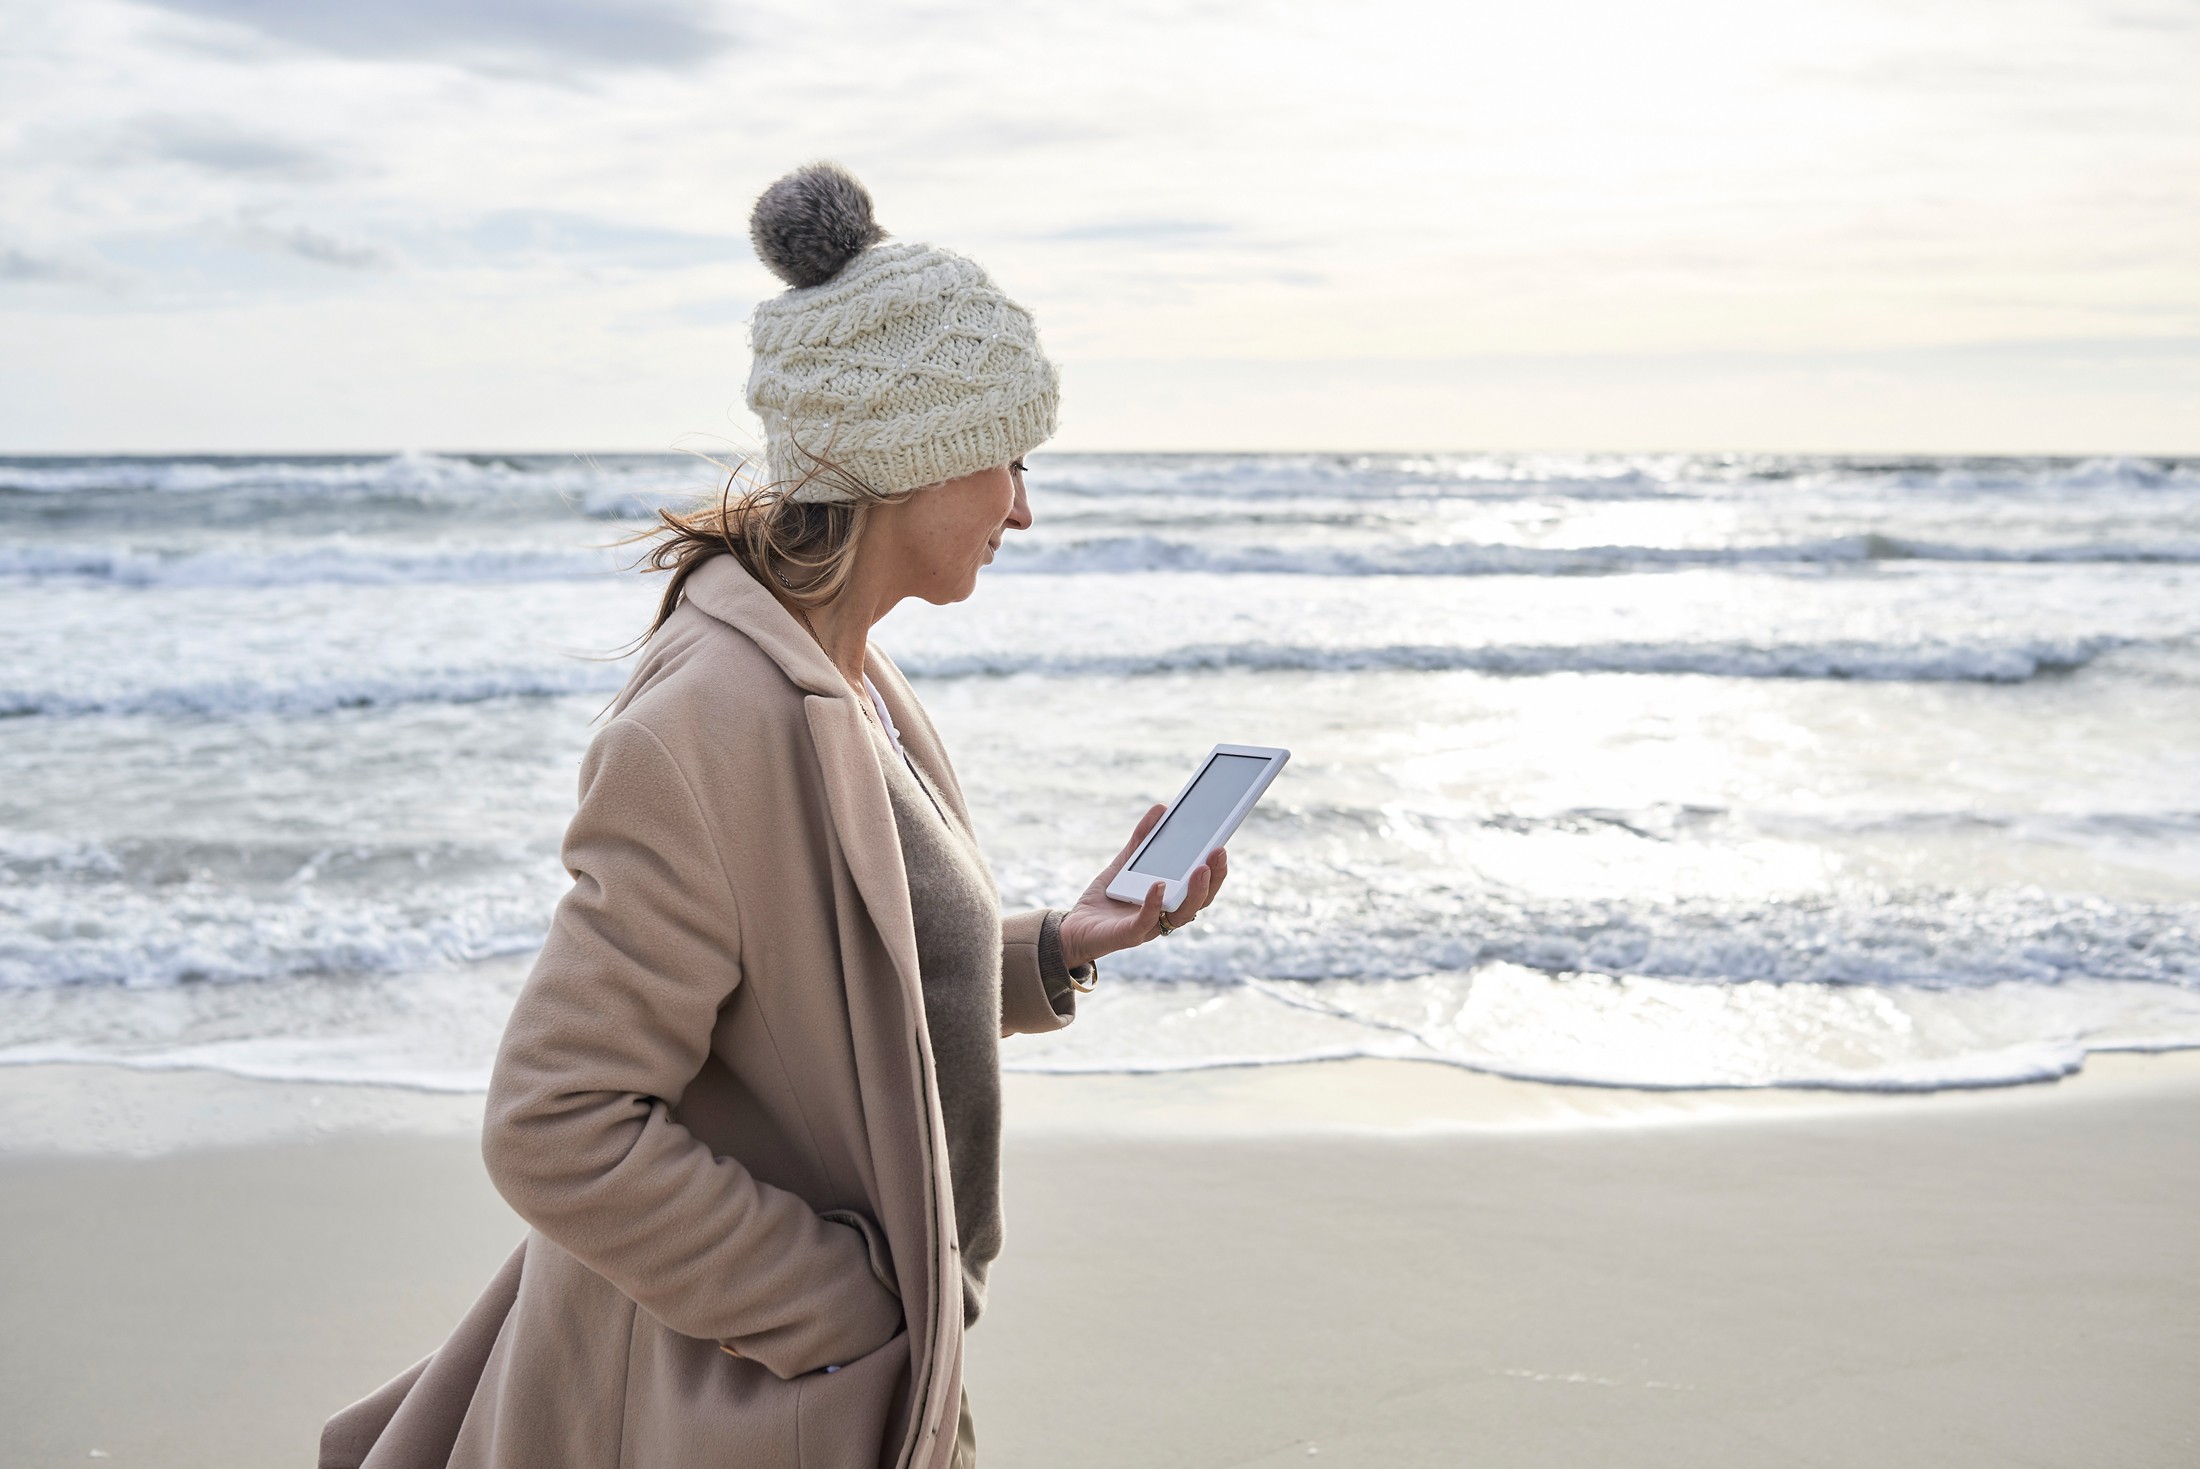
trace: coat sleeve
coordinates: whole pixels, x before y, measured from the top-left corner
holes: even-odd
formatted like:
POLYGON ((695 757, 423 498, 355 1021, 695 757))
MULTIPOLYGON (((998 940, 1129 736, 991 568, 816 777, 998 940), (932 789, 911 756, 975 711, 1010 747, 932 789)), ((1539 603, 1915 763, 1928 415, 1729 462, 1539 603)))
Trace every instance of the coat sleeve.
POLYGON ((716 1341, 785 1378, 862 1355, 888 1341, 903 1323, 900 1302, 873 1270, 867 1236, 856 1224, 821 1217, 801 1196, 758 1180, 733 1157, 717 1156, 669 1111, 705 1062, 720 1008, 740 981, 739 906, 726 866, 681 768, 647 726, 622 716, 600 732, 583 763, 580 802, 562 851, 573 882, 503 1034, 487 1097, 482 1147, 491 1180, 517 1213, 676 1333, 716 1341))
POLYGON ((1071 982, 1090 983, 1094 966, 1087 964, 1074 971, 1066 967, 1059 940, 1059 910, 1032 910, 1003 918, 1002 984, 1002 1037, 1022 1033, 1042 1033, 1062 1029, 1074 1019, 1077 990, 1071 982))

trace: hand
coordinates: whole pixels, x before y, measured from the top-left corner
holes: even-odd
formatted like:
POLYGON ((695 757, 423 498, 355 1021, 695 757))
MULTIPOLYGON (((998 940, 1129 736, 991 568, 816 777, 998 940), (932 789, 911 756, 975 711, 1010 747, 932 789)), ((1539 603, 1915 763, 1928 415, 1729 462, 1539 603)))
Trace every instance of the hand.
MULTIPOLYGON (((1159 803, 1148 809, 1115 859, 1091 882, 1061 921, 1060 935, 1065 963, 1073 970, 1094 959, 1159 938, 1164 883, 1152 882, 1142 903, 1135 905, 1108 896, 1107 888, 1167 808, 1159 803)), ((1226 850, 1217 847, 1189 874, 1183 902, 1167 915, 1171 929, 1187 924, 1213 900, 1227 876, 1226 850)))

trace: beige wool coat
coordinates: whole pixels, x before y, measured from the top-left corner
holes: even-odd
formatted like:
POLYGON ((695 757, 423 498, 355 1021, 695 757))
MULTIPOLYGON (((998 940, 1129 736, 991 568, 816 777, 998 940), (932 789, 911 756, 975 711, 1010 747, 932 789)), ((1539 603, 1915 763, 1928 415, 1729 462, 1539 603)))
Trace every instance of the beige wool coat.
MULTIPOLYGON (((326 1423, 320 1469, 873 1469, 942 1469, 953 1452, 961 1390, 964 1328, 948 1157, 923 1008, 912 916, 888 790, 856 697, 806 631, 732 557, 718 556, 692 573, 681 605, 653 638, 582 764, 580 800, 562 851, 574 880, 508 1023, 491 1079, 481 1147, 492 1182, 531 1229, 442 1347, 326 1423)), ((1041 909, 1002 920, 1002 1034, 1066 1025, 1074 1000, 1050 1001, 1040 973, 1041 909)), ((898 669, 874 647, 867 667, 907 746, 968 830, 969 814, 939 738, 898 669)))

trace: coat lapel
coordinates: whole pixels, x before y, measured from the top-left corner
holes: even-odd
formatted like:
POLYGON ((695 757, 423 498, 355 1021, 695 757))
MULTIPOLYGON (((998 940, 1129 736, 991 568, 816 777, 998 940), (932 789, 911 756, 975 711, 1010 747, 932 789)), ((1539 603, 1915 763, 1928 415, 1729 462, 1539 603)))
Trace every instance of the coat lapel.
MULTIPOLYGON (((851 973, 847 996, 855 1037, 859 1078, 905 1084, 906 1069, 897 1063, 912 1044, 923 1097, 924 1144, 920 1160, 873 1129, 873 1172, 883 1186, 911 1172, 929 1171, 933 1181, 921 1249, 894 1252, 911 1326, 922 1320, 930 1326, 926 1350, 912 1352, 913 1392, 924 1410, 911 1416, 900 1462, 915 1463, 942 1437, 934 1429, 951 1421, 961 1386, 961 1355, 956 1342, 962 1328, 959 1262, 946 1263, 940 1245, 955 1231, 943 1111, 938 1104, 908 884, 892 807, 872 733, 851 697, 811 696, 804 703, 843 859, 897 974, 902 1007, 851 973), (934 1444, 917 1443, 919 1433, 931 1434, 934 1444)), ((882 1116, 893 1099, 881 1098, 882 1116)), ((873 1107, 866 1084, 866 1112, 873 1107)))
POLYGON ((808 695, 803 706, 823 776, 835 832, 859 892, 887 948, 903 988, 920 1017, 922 993, 906 873, 903 868, 891 802, 856 696, 809 633, 733 557, 721 554, 697 569, 686 583, 686 596, 701 609, 750 637, 808 695))
POLYGON ((886 704, 907 750, 937 790, 944 794, 955 821, 974 844, 975 836, 965 800, 939 736, 901 671, 884 652, 874 645, 868 649, 867 670, 886 704))
MULTIPOLYGON (((872 1170, 881 1203, 915 1190, 930 1206, 917 1239, 890 1236, 907 1316, 922 1340, 912 1340, 914 1411, 897 1464, 927 1464, 953 1445, 938 1429, 953 1423, 962 1375, 959 1263, 947 1261, 944 1243, 954 1230, 943 1116, 938 1104, 908 886, 891 801, 867 724, 852 691, 808 632, 732 556, 717 556, 690 575, 684 594, 702 610, 746 635, 805 692, 804 710, 842 860, 892 971, 893 990, 883 994, 859 965, 848 965, 845 976, 858 1075, 867 1117, 888 1118, 905 1108, 912 1067, 921 1110, 919 1155, 913 1158, 907 1140, 872 1127, 872 1170)), ((910 748, 934 772, 947 771, 936 736, 918 712, 921 744, 910 748)), ((896 669, 889 674, 901 701, 881 687, 897 723, 914 702, 896 669)), ((968 830, 961 799, 949 771, 939 784, 968 830)), ((844 934, 844 953, 864 951, 844 934)), ((874 683, 883 656, 872 654, 874 683)))
POLYGON ((821 766, 835 832, 857 888, 887 948, 905 992, 915 996, 921 1006, 921 981, 908 888, 891 802, 868 729, 850 697, 834 698, 813 695, 804 702, 813 743, 821 766))

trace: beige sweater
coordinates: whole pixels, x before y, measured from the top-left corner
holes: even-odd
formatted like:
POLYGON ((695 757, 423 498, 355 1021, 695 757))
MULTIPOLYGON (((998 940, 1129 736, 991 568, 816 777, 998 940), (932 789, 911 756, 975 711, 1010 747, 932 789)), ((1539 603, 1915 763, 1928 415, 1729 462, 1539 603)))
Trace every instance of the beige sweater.
MULTIPOLYGON (((1002 966, 999 890, 975 841, 944 816, 944 802, 874 722, 873 733, 890 798, 909 886, 925 1012, 942 1109, 960 1249, 965 1325, 974 1324, 984 1306, 987 1275, 1003 1244, 999 1183, 1001 1104, 999 1054, 1002 966)), ((1050 999, 1061 1011, 1072 981, 1059 947, 1060 912, 1050 910, 1040 932, 1040 973, 1050 999)))

